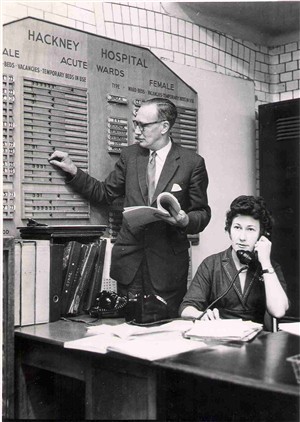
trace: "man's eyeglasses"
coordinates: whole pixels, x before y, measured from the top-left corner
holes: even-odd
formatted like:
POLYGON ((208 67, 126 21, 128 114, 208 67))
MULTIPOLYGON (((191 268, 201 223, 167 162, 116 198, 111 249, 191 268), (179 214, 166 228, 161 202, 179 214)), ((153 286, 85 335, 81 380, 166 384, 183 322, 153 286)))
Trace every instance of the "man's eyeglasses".
POLYGON ((165 120, 161 120, 147 123, 142 123, 134 120, 133 122, 134 128, 135 131, 137 128, 138 127, 141 132, 144 132, 145 128, 151 125, 162 122, 165 120))

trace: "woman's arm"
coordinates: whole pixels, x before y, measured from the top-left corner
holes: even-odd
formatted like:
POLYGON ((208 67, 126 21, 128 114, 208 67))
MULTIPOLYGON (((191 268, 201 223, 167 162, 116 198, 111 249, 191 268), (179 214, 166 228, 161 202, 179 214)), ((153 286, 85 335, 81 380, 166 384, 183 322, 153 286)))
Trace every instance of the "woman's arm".
MULTIPOLYGON (((267 272, 263 273, 263 278, 265 287, 266 299, 266 306, 269 313, 274 317, 279 318, 284 316, 289 306, 287 296, 283 288, 275 271, 273 272, 267 272)), ((263 235, 258 241, 255 248, 258 254, 258 258, 261 264, 263 270, 269 269, 273 269, 270 258, 271 250, 271 242, 263 235)))

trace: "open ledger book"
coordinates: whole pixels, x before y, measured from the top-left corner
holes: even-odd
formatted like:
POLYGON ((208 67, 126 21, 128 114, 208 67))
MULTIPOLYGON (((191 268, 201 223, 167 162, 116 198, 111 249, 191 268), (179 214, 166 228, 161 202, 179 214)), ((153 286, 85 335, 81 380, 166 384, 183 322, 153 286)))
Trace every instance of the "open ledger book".
POLYGON ((132 228, 138 227, 156 221, 160 219, 157 215, 165 216, 169 216, 173 215, 169 211, 172 209, 174 213, 178 214, 181 209, 181 207, 176 197, 172 193, 168 192, 163 192, 157 196, 157 208, 148 206, 141 206, 125 207, 123 213, 124 217, 132 228))

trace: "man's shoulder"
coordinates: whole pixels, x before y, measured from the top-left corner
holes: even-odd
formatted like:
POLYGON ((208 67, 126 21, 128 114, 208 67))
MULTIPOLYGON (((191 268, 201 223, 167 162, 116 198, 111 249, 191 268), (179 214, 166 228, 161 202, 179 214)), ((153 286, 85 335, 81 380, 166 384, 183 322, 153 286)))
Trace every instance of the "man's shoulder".
POLYGON ((173 142, 173 147, 176 152, 182 157, 188 160, 203 160, 203 157, 195 151, 180 145, 173 142))
POLYGON ((122 155, 126 156, 129 155, 135 155, 142 154, 146 153, 148 155, 149 153, 147 149, 146 151, 144 147, 143 149, 139 144, 131 144, 122 149, 122 155))

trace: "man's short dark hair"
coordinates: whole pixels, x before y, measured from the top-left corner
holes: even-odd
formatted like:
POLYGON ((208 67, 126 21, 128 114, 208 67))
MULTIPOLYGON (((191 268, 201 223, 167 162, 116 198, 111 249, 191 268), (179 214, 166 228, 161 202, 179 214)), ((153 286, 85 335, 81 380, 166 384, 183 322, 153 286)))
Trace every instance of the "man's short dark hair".
POLYGON ((167 99, 156 97, 151 99, 143 101, 142 105, 153 104, 157 105, 158 115, 158 119, 161 120, 166 120, 170 123, 170 129, 174 124, 176 120, 177 116, 177 109, 174 103, 167 99))

